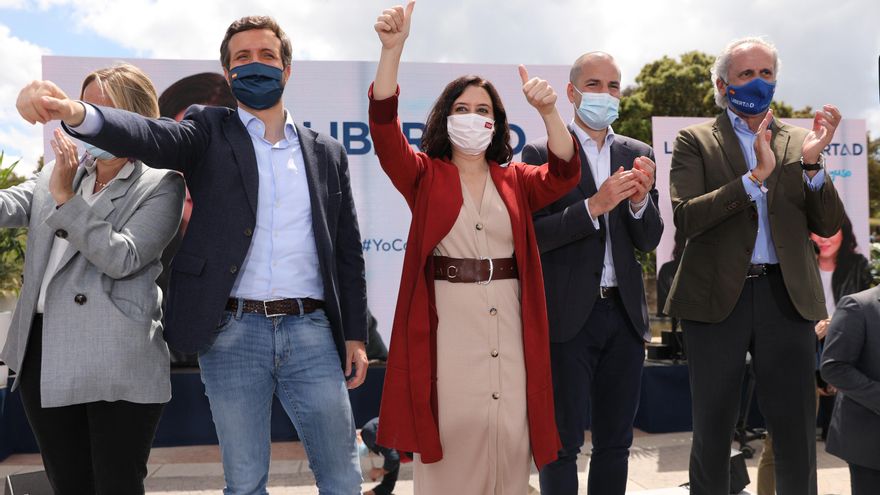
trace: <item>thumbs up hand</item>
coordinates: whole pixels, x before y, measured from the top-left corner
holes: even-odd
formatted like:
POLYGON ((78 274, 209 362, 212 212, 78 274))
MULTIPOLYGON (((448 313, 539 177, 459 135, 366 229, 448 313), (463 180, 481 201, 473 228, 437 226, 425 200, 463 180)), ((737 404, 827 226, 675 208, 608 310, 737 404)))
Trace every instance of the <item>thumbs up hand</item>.
POLYGON ((554 112, 557 99, 557 95, 555 91, 546 80, 534 77, 530 79, 528 71, 524 65, 520 65, 518 68, 523 85, 522 90, 529 104, 536 108, 542 116, 546 116, 554 112))

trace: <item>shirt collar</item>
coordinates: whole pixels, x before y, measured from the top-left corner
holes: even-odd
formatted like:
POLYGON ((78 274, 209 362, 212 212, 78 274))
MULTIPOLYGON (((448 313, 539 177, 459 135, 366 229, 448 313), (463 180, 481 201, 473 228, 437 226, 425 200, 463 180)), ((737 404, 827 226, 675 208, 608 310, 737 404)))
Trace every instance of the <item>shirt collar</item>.
MULTIPOLYGON (((116 175, 113 179, 118 179, 123 180, 129 178, 134 170, 134 163, 129 159, 116 175)), ((97 166, 97 160, 87 156, 83 161, 83 166, 88 176, 95 174, 97 166)))
MULTIPOLYGON (((259 118, 240 107, 237 108, 238 116, 250 134, 264 140, 265 124, 259 118)), ((284 133, 286 141, 293 141, 297 136, 296 128, 290 112, 284 109, 285 119, 284 133)))
MULTIPOLYGON (((596 144, 586 131, 578 125, 574 119, 571 120, 570 126, 574 131, 581 145, 585 146, 589 143, 596 144)), ((615 134, 611 125, 608 126, 604 145, 610 145, 614 140, 615 134)))
MULTIPOLYGON (((754 135, 754 134, 749 127, 746 121, 734 112, 728 107, 726 110, 728 116, 735 131, 749 134, 754 135)), ((775 116, 774 116, 769 126, 770 129, 773 129, 775 125, 775 116)))

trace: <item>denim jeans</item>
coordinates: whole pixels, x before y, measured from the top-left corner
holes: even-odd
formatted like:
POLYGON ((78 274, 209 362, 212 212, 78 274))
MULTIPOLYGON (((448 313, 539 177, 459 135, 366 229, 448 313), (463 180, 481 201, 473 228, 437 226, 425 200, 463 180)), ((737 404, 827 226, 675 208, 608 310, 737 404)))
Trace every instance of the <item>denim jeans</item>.
POLYGON ((355 427, 343 372, 328 320, 324 312, 318 311, 300 316, 287 315, 268 318, 262 314, 225 312, 218 327, 216 339, 210 348, 199 356, 202 380, 205 386, 220 444, 226 484, 224 495, 261 495, 266 493, 270 460, 270 418, 273 395, 277 395, 284 409, 292 421, 303 444, 320 493, 331 495, 354 495, 360 493, 361 473, 355 437, 355 427))

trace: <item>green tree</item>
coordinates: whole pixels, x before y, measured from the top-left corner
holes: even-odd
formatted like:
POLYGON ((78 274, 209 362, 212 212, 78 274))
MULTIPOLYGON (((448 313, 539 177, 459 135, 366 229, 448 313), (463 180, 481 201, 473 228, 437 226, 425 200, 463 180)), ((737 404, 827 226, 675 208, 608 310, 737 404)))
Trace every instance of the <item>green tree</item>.
POLYGON ((871 140, 870 132, 867 136, 868 150, 867 161, 868 159, 868 177, 869 199, 870 216, 873 218, 880 218, 880 137, 871 140))
MULTIPOLYGON (((21 286, 27 232, 26 228, 1 228, 0 233, 0 293, 17 293, 21 286)), ((0 151, 0 190, 22 183, 25 179, 15 174, 13 170, 19 162, 17 161, 7 166, 3 166, 4 153, 0 151)))

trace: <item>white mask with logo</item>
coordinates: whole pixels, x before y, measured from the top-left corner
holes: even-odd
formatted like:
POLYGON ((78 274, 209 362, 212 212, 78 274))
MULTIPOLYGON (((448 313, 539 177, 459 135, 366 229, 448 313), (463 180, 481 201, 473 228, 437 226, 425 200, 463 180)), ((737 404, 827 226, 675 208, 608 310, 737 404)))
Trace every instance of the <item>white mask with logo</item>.
POLYGON ((460 152, 470 155, 478 155, 484 152, 490 146, 494 132, 494 120, 474 113, 456 114, 447 117, 447 129, 450 141, 460 152))

